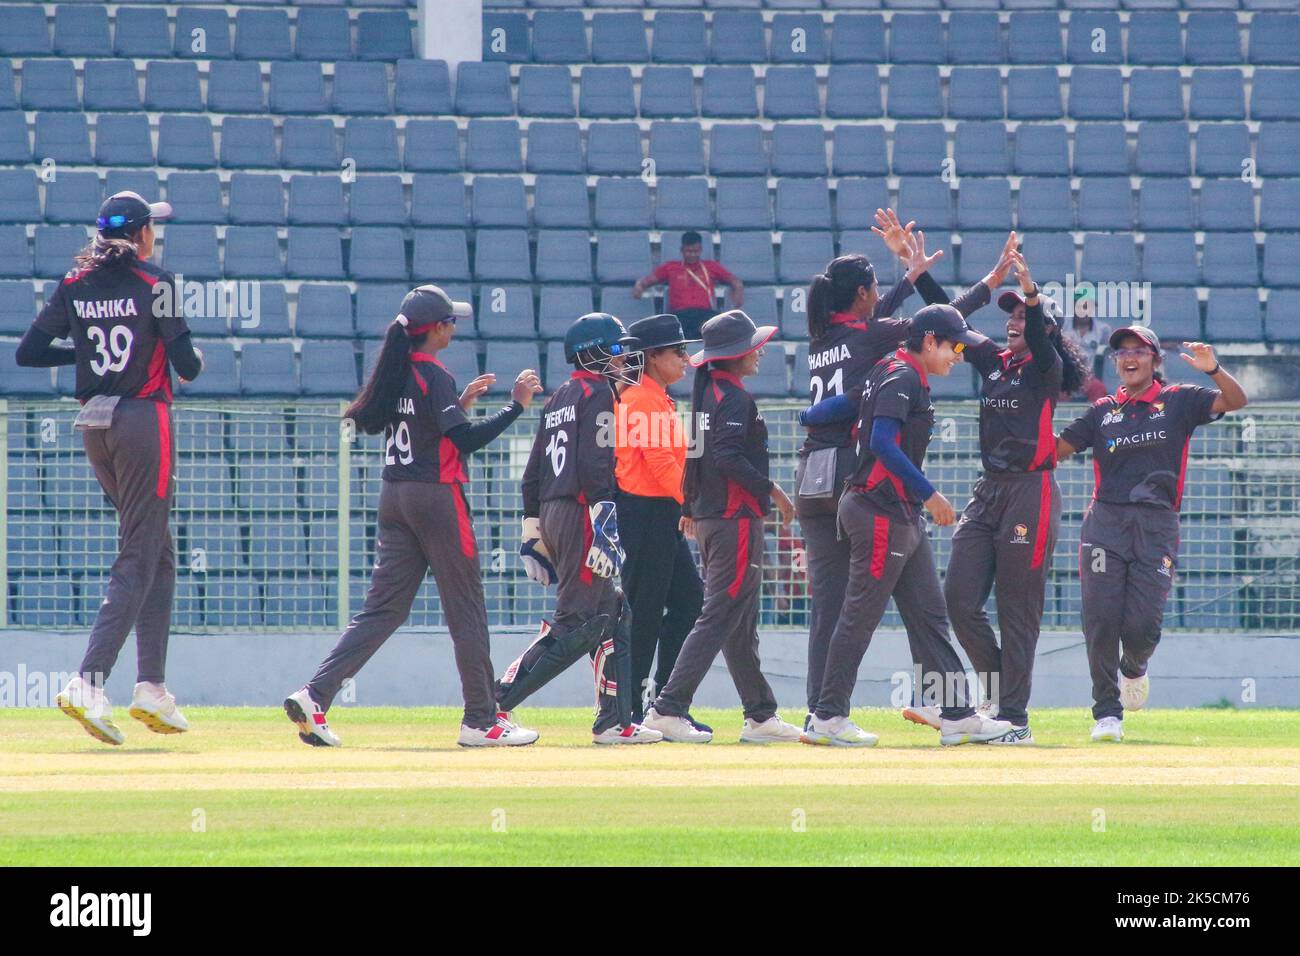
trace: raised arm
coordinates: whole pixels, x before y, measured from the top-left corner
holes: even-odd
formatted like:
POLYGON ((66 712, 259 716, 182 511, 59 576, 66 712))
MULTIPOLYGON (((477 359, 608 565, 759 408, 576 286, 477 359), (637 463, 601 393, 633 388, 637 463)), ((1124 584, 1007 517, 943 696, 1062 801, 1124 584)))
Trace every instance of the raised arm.
POLYGON ((1239 382, 1221 367, 1211 346, 1200 342, 1183 342, 1184 347, 1190 349, 1192 354, 1180 352, 1180 358, 1196 369, 1210 375, 1220 393, 1215 399, 1211 409, 1213 414, 1218 415, 1238 410, 1248 404, 1248 397, 1239 382))

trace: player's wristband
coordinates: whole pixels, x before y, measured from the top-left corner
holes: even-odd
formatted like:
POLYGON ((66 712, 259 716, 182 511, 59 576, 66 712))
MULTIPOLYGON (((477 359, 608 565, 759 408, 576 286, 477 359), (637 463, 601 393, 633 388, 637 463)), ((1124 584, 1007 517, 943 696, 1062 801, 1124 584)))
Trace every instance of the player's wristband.
POLYGON ((1221 364, 1216 362, 1216 366, 1206 374, 1212 377, 1218 374, 1221 370, 1221 364))

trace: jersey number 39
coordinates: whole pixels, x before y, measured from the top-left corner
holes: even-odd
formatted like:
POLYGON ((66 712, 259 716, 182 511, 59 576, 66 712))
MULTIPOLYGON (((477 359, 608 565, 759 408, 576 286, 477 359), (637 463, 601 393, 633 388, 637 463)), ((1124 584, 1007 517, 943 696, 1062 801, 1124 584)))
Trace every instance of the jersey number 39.
POLYGON ((90 360, 90 369, 98 376, 102 376, 109 372, 121 372, 129 361, 133 338, 131 329, 123 325, 112 326, 106 334, 104 329, 98 326, 88 326, 87 334, 96 351, 95 357, 90 360))

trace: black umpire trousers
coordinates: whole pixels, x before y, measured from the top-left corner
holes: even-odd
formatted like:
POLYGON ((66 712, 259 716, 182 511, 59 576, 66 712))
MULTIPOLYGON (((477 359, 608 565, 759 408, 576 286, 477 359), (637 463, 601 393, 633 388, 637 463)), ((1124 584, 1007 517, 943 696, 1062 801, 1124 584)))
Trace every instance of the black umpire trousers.
POLYGON ((687 541, 679 529, 681 506, 674 498, 638 496, 620 492, 616 498, 621 538, 627 557, 621 572, 622 587, 632 612, 631 640, 634 687, 633 716, 638 723, 643 718, 644 700, 642 694, 654 665, 654 682, 649 689, 649 699, 653 700, 655 689, 666 685, 684 641, 698 617, 703 603, 703 586, 687 541))

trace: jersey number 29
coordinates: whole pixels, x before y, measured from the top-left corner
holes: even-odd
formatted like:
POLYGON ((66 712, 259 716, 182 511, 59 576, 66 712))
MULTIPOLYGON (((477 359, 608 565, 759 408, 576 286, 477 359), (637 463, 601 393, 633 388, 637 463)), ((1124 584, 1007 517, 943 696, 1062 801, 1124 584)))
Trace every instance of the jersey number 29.
POLYGON ((386 431, 386 452, 385 463, 389 465, 396 464, 399 460, 402 465, 410 465, 413 460, 410 431, 406 421, 400 421, 395 428, 390 424, 386 431), (397 453, 395 457, 393 450, 395 446, 397 453))
POLYGON ((88 326, 87 334, 95 348, 96 354, 90 362, 90 368, 97 376, 102 376, 109 372, 121 372, 129 360, 134 335, 129 327, 118 325, 111 328, 107 333, 100 326, 88 326))

